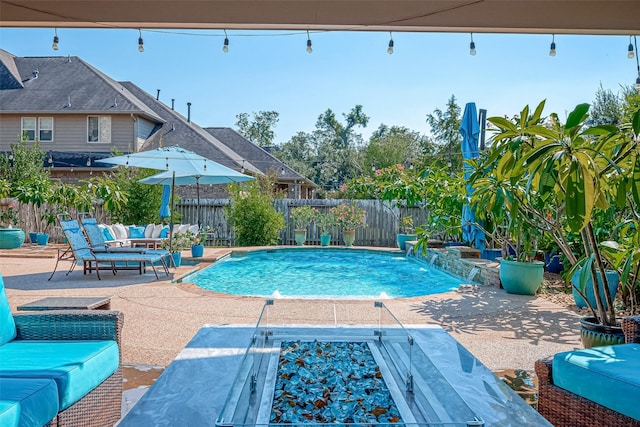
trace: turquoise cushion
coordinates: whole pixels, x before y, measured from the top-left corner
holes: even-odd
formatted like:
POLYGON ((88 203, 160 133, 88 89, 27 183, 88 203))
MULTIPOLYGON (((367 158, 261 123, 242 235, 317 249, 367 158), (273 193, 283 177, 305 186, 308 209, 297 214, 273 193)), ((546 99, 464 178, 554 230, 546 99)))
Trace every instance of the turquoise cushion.
POLYGON ((52 379, 27 379, 5 378, 0 377, 0 426, 9 427, 41 426, 53 420, 59 411, 59 402, 56 384, 52 379))
POLYGON ((168 226, 164 226, 161 231, 159 237, 160 238, 167 238, 168 236, 169 228, 168 226))
POLYGON ((640 420, 640 344, 623 344, 618 345, 598 347, 561 353, 554 355, 552 370, 554 384, 560 387, 634 419, 640 420))
POLYGON ((31 340, 15 340, 0 347, 0 377, 25 378, 49 378, 54 380, 58 388, 60 410, 64 410, 92 390, 117 370, 119 363, 119 355, 117 343, 113 341, 71 341, 53 340, 49 341, 31 340))
POLYGON ((145 227, 139 226, 129 226, 129 238, 134 239, 140 239, 145 238, 145 233, 144 235, 145 227))
POLYGON ((110 241, 115 240, 115 239, 111 233, 108 228, 105 227, 103 230, 103 234, 105 241, 110 241))
POLYGON ((16 337, 16 330, 15 323, 5 291, 2 275, 0 273, 0 346, 12 340, 16 337))

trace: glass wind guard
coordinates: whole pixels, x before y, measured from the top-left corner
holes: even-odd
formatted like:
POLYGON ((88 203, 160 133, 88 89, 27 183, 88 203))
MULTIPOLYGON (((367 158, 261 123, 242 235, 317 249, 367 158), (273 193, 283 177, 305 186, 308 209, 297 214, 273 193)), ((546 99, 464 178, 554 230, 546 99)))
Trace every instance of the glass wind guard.
POLYGON ((224 407, 216 421, 216 425, 226 427, 314 425, 351 426, 389 426, 393 424, 418 427, 437 426, 445 427, 482 426, 483 422, 477 419, 471 410, 414 341, 410 330, 406 329, 383 303, 376 302, 371 315, 377 314, 378 323, 375 327, 275 326, 271 322, 275 319, 286 318, 286 313, 274 310, 273 301, 269 299, 263 309, 224 407))

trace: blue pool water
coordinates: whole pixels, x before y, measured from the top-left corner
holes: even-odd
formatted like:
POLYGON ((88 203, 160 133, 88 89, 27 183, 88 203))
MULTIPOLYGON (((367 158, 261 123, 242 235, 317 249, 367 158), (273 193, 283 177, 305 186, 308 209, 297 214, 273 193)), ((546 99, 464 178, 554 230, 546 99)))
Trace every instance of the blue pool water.
POLYGON ((253 252, 245 256, 235 256, 229 257, 189 277, 188 281, 208 290, 229 294, 268 297, 297 298, 351 298, 355 299, 412 297, 446 292, 457 288, 463 281, 442 271, 432 268, 425 262, 394 253, 351 250, 325 250, 304 249, 300 250, 278 250, 253 252))

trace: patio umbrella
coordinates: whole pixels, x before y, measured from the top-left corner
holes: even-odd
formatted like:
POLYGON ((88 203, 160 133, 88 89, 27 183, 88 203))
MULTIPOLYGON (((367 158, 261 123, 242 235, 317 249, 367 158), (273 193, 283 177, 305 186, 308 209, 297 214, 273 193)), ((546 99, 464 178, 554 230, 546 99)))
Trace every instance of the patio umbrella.
MULTIPOLYGON (((478 139, 480 131, 478 121, 475 103, 471 102, 466 104, 464 112, 459 130, 462 135, 462 151, 463 159, 470 159, 478 157, 478 139)), ((472 172, 472 168, 465 163, 464 166, 464 177, 467 182, 466 186, 467 190, 467 202, 463 205, 462 222, 463 240, 474 244, 477 249, 484 249, 485 236, 483 231, 473 224, 476 222, 475 217, 475 209, 469 205, 473 189, 468 182, 469 177, 472 172)))
POLYGON ((158 215, 161 218, 167 218, 171 216, 171 211, 169 207, 171 191, 171 186, 168 184, 164 184, 161 200, 161 204, 158 215))
POLYGON ((170 183, 174 185, 189 185, 196 184, 198 226, 201 227, 200 202, 199 184, 224 184, 238 182, 242 182, 254 179, 253 177, 243 174, 219 164, 212 162, 208 167, 206 172, 192 174, 174 173, 169 171, 159 173, 155 175, 139 180, 139 182, 149 184, 162 184, 166 185, 170 183))
MULTIPOLYGON (((176 173, 187 174, 202 174, 206 173, 209 167, 221 166, 221 165, 195 153, 177 146, 162 147, 152 150, 144 151, 106 158, 97 161, 97 162, 111 164, 169 171, 174 177, 176 173)), ((173 230, 174 194, 174 183, 172 183, 170 217, 170 229, 173 230)), ((171 252, 172 246, 172 232, 169 239, 169 249, 171 252)))

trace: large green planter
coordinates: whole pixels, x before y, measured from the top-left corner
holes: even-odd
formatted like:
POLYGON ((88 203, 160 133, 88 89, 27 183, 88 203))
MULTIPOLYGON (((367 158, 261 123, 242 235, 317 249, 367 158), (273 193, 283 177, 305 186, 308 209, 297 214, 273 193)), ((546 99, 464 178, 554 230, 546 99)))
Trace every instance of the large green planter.
MULTIPOLYGON (((581 268, 575 271, 571 279, 573 296, 577 307, 582 308, 587 307, 587 304, 583 297, 577 292, 574 286, 580 287, 580 280, 581 268)), ((607 270, 606 275, 609 291, 612 300, 615 300, 620 278, 616 270, 607 270)), ((593 282, 590 275, 585 286, 585 294, 589 302, 593 308, 597 307, 595 295, 593 288, 593 282)), ((609 307, 607 305, 601 273, 597 270, 597 275, 599 286, 599 292, 605 311, 609 307)))
POLYGON ((320 236, 320 240, 321 246, 325 247, 330 245, 331 239, 331 234, 329 233, 325 233, 327 234, 321 234, 320 236))
POLYGON ((294 232, 294 238, 297 246, 303 246, 306 240, 306 236, 307 230, 305 229, 295 229, 294 232))
POLYGON ((0 249, 13 249, 21 247, 25 240, 25 234, 23 230, 18 228, 0 228, 0 249))
POLYGON ((354 244, 355 240, 355 230, 344 230, 343 233, 343 238, 345 245, 345 246, 350 247, 354 244))
POLYGON ((584 347, 587 348, 612 345, 623 344, 625 343, 625 338, 621 326, 607 326, 596 323, 596 319, 593 317, 585 317, 580 320, 581 328, 581 340, 584 347))
POLYGON ((507 260, 500 260, 500 279, 503 287, 507 293, 526 295, 534 295, 542 283, 544 274, 544 262, 539 261, 527 262, 522 262, 507 260))

